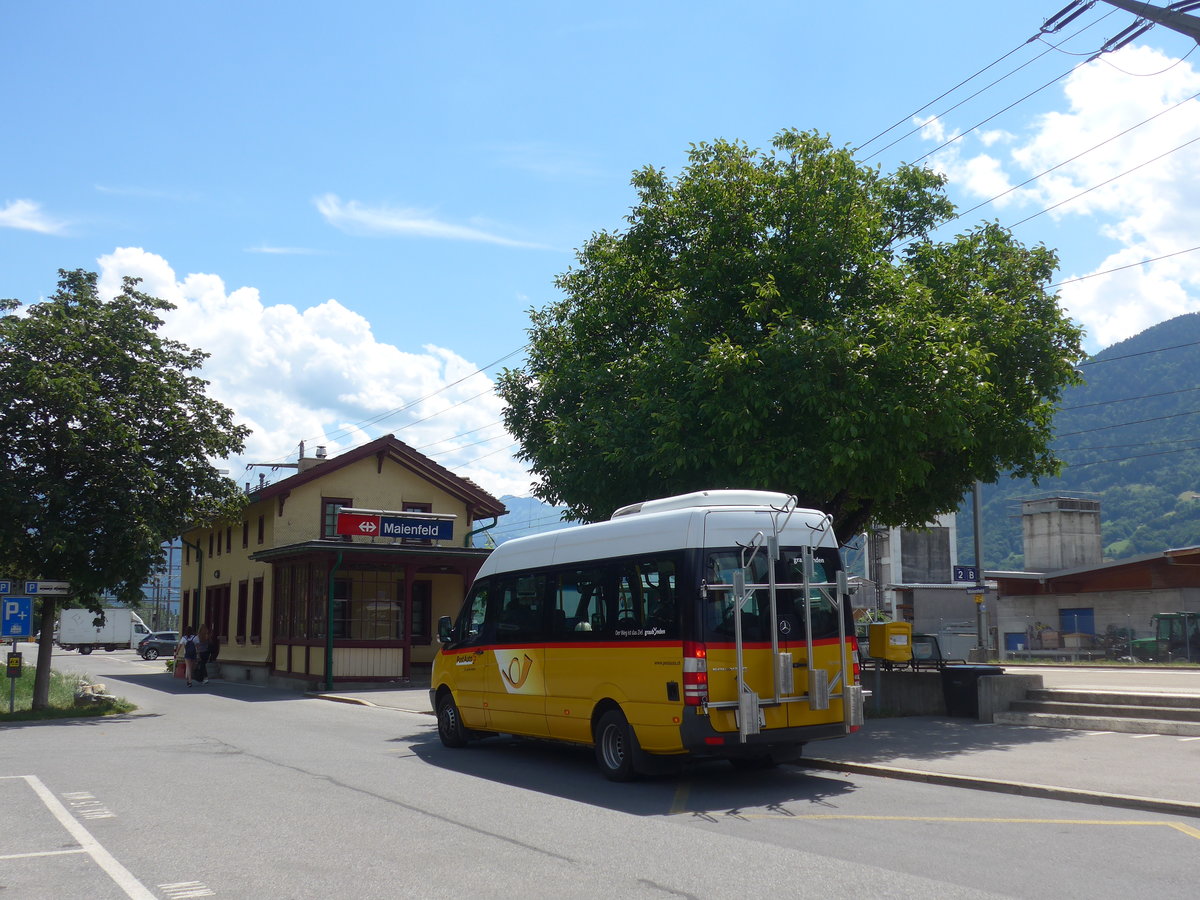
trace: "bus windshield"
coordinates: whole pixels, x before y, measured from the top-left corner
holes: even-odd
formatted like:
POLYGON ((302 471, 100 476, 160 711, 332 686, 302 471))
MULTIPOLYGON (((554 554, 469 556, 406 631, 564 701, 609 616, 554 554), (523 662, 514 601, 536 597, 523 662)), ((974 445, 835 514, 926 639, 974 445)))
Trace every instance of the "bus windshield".
MULTIPOLYGON (((708 591, 703 622, 704 640, 711 642, 731 641, 735 636, 733 582, 734 574, 741 566, 741 551, 713 551, 707 556, 705 578, 708 591)), ((802 588, 777 588, 776 601, 780 640, 801 641, 805 639, 805 614, 802 588)), ((771 639, 769 588, 755 588, 742 608, 743 641, 768 643, 771 639)), ((808 602, 814 640, 838 636, 838 623, 830 589, 810 587, 808 602)), ((783 550, 775 566, 776 585, 803 583, 802 551, 792 548, 783 550)), ((811 585, 833 581, 839 568, 837 551, 823 549, 815 551, 811 585)), ((769 579, 766 554, 760 552, 755 556, 747 573, 747 584, 766 585, 769 579)))

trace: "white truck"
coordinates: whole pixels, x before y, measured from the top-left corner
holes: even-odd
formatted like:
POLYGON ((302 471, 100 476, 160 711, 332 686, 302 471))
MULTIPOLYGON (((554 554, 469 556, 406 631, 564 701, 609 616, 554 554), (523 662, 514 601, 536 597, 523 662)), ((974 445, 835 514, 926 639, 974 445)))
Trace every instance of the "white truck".
POLYGON ((61 611, 58 633, 58 645, 65 650, 77 649, 82 655, 90 654, 93 649, 102 648, 110 652, 119 649, 136 649, 141 640, 151 632, 136 613, 126 608, 108 608, 103 611, 104 623, 101 627, 93 624, 99 615, 88 609, 66 609, 61 611))

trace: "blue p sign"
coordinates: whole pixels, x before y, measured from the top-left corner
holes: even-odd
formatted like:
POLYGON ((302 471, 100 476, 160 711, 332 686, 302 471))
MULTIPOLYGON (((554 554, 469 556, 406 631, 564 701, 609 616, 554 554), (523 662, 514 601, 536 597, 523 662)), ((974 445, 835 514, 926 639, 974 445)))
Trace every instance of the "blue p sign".
POLYGON ((2 616, 0 620, 0 634, 5 638, 27 637, 31 635, 32 603, 31 598, 7 596, 2 600, 2 616))

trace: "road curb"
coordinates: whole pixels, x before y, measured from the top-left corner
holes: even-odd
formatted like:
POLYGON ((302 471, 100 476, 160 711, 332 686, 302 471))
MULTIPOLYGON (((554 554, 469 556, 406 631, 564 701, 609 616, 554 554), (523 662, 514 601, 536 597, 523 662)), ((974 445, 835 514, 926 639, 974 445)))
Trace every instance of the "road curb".
POLYGON ((315 694, 314 698, 355 705, 374 707, 378 705, 371 702, 360 698, 336 695, 328 694, 315 694))
POLYGON ((361 698, 341 695, 327 694, 311 694, 314 698, 349 704, 397 711, 420 715, 434 716, 433 710, 427 708, 419 709, 377 703, 361 698))
POLYGON ((969 776, 938 773, 881 765, 815 758, 802 758, 797 765, 827 770, 853 773, 1023 796, 1170 814, 1200 818, 1200 803, 1143 797, 969 776))

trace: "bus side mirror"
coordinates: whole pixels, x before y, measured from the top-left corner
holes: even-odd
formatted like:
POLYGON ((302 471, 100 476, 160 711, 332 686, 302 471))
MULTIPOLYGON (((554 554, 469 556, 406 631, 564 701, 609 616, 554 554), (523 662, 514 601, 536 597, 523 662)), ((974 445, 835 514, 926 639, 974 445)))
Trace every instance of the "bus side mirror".
POLYGON ((447 616, 441 616, 438 621, 438 638, 441 643, 446 644, 450 643, 452 639, 452 633, 453 625, 451 617, 447 616))

